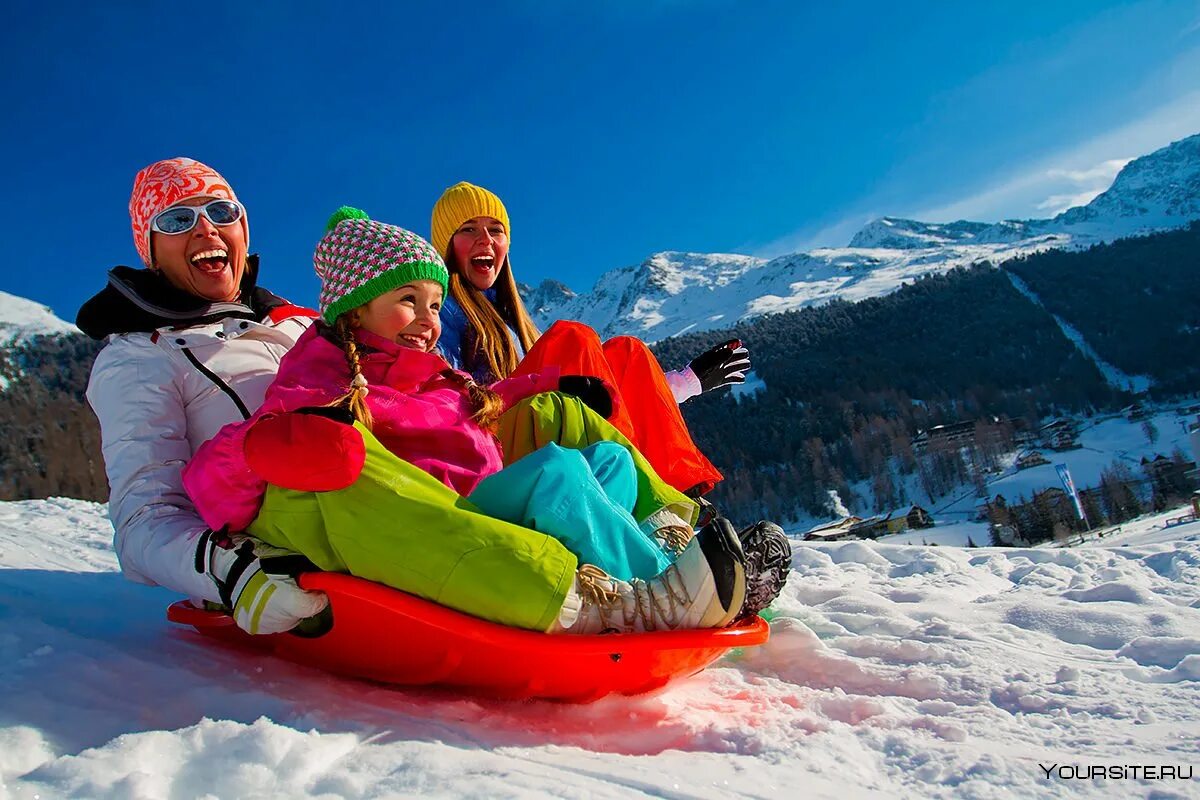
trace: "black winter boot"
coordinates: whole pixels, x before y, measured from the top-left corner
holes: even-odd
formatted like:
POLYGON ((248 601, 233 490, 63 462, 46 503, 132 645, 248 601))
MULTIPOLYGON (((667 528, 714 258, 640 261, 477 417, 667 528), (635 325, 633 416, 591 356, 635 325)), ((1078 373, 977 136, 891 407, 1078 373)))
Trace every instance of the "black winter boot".
POLYGON ((792 555, 789 538, 777 524, 763 520, 740 531, 739 536, 745 555, 746 587, 746 599, 738 619, 745 619, 754 616, 777 598, 786 582, 790 572, 792 555))

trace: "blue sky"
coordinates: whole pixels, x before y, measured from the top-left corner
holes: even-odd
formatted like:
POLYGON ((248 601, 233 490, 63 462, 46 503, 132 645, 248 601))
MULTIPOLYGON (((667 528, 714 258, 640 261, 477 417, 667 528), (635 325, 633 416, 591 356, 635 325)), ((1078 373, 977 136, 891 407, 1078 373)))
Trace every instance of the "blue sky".
POLYGON ((6 113, 0 132, 6 189, 0 201, 11 251, 0 289, 44 302, 69 320, 114 264, 137 262, 126 213, 133 173, 158 158, 185 154, 213 165, 230 180, 249 211, 253 250, 263 254, 263 283, 301 303, 316 300, 310 253, 329 213, 343 203, 427 235, 431 205, 446 186, 463 179, 490 187, 504 199, 511 215, 516 277, 531 284, 552 276, 583 292, 604 272, 666 249, 772 255, 818 245, 843 245, 863 222, 884 214, 932 219, 1048 216, 1107 187, 1121 163, 1200 130, 1200 1, 1174 2, 817 3, 632 0, 582 4, 527 0, 505 3, 213 3, 18 4, 6 11, 0 91, 6 113))

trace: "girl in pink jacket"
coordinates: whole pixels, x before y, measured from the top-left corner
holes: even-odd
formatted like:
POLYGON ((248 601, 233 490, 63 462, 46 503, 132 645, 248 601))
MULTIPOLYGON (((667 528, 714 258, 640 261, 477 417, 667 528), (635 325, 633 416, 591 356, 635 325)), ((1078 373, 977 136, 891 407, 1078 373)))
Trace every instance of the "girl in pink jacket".
MULTIPOLYGON (((322 281, 321 308, 325 322, 312 326, 285 357, 260 409, 248 421, 227 426, 198 451, 184 471, 184 484, 204 521, 215 529, 251 530, 270 484, 299 492, 333 492, 354 484, 364 465, 363 425, 383 447, 463 495, 483 514, 554 536, 578 557, 587 591, 577 588, 594 605, 624 608, 625 623, 600 628, 718 627, 741 612, 745 591, 744 558, 728 526, 697 543, 693 536, 696 504, 661 481, 621 435, 601 418, 612 412, 611 398, 600 379, 547 372, 505 380, 486 388, 450 368, 435 349, 440 330, 438 315, 448 276, 439 256, 423 239, 401 229, 370 220, 352 208, 336 213, 313 258, 322 281), (525 435, 551 413, 565 431, 565 407, 575 408, 569 444, 588 444, 577 450, 525 435), (503 452, 495 428, 523 452, 503 452), (347 405, 354 415, 338 419, 347 405)), ((386 556, 411 563, 430 554, 410 551, 386 556)), ((387 524, 404 526, 400 515, 387 524)))

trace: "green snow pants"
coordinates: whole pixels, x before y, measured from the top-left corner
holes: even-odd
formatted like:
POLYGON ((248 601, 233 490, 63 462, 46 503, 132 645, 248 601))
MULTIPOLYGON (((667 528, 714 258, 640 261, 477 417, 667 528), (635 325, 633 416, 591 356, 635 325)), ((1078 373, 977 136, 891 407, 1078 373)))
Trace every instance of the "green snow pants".
POLYGON ((344 572, 396 588, 440 604, 500 624, 546 632, 555 621, 576 574, 577 559, 555 538, 483 515, 475 506, 426 472, 392 455, 367 429, 356 423, 365 440, 367 456, 363 472, 352 486, 332 492, 302 492, 269 486, 260 513, 246 531, 267 543, 301 553, 325 571, 344 572))

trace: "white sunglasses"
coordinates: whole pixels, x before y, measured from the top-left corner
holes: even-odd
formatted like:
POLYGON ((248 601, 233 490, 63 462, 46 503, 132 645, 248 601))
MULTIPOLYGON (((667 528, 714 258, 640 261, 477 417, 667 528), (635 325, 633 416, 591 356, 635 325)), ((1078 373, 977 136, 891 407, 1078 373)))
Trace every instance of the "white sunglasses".
POLYGON ((167 209, 155 216, 151 224, 151 230, 170 235, 181 234, 191 230, 197 223, 201 214, 216 226, 226 226, 239 221, 244 215, 244 209, 239 202, 223 199, 217 199, 200 206, 175 206, 167 209))

